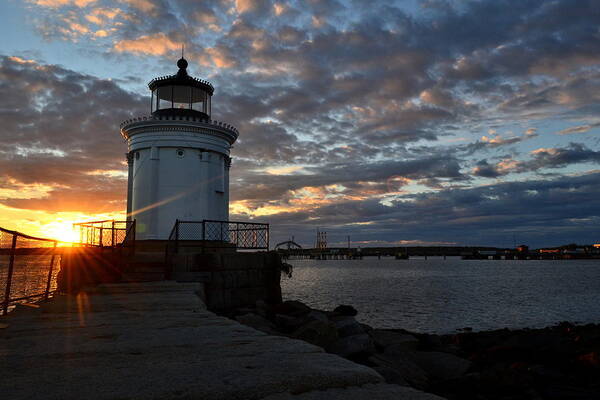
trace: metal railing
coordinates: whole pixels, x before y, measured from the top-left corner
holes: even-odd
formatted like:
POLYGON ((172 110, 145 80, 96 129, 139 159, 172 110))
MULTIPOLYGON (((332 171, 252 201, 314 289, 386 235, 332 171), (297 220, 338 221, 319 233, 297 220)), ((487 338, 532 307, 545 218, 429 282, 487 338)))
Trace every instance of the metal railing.
POLYGON ((269 250, 269 224, 262 223, 211 220, 193 221, 183 221, 177 219, 169 237, 168 252, 177 252, 181 242, 191 243, 194 247, 198 246, 211 248, 228 247, 245 250, 248 249, 265 250, 269 250))
POLYGON ((136 222, 134 219, 129 225, 125 233, 125 235, 121 243, 117 244, 119 251, 121 256, 132 256, 135 254, 136 232, 136 222))
MULTIPOLYGON (((85 222, 73 224, 73 228, 79 230, 79 244, 84 246, 105 247, 112 247, 114 248, 124 242, 132 228, 130 227, 135 226, 135 221, 126 221, 104 220, 102 221, 97 221, 85 222)), ((133 232, 135 232, 135 228, 133 228, 133 232)))
POLYGON ((0 228, 0 289, 3 289, 3 300, 0 306, 4 316, 8 313, 10 304, 20 302, 24 302, 36 298, 46 300, 56 291, 56 282, 62 250, 59 246, 60 241, 35 237, 23 234, 19 232, 0 228))

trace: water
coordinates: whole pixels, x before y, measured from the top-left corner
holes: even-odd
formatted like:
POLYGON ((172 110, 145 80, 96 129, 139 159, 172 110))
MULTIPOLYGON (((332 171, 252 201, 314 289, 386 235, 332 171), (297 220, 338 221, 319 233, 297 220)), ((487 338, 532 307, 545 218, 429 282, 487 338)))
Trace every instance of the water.
MULTIPOLYGON (((11 285, 10 298, 13 299, 33 295, 43 294, 45 292, 50 270, 50 262, 53 265, 50 286, 50 291, 56 290, 57 284, 57 276, 60 269, 60 256, 58 255, 53 258, 50 254, 45 254, 25 255, 19 254, 15 257, 13 269, 13 276, 11 285)), ((9 259, 9 255, 0 255, 0 303, 4 300, 8 271, 9 259)), ((40 297, 29 300, 23 300, 19 302, 28 302, 38 300, 42 297, 40 297)), ((9 312, 14 306, 13 302, 9 308, 9 312)))
POLYGON ((367 258, 363 260, 326 261, 312 260, 289 260, 294 267, 292 279, 282 278, 283 299, 298 299, 315 308, 330 310, 340 304, 352 304, 359 312, 357 319, 376 328, 401 328, 417 332, 448 333, 464 327, 472 327, 475 331, 502 328, 544 327, 565 320, 582 323, 593 322, 600 323, 600 260, 532 261, 503 260, 417 259, 404 260, 367 258))

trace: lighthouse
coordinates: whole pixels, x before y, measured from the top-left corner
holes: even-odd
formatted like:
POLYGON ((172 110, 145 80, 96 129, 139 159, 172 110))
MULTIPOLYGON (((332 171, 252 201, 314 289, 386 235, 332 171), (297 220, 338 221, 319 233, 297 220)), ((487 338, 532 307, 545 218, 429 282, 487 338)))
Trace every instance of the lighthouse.
POLYGON ((238 135, 237 130, 228 124, 211 119, 211 100, 215 89, 208 81, 192 77, 187 72, 188 63, 183 57, 177 61, 177 74, 156 78, 149 82, 150 96, 150 115, 125 121, 121 125, 121 133, 128 145, 127 219, 136 221, 136 240, 167 240, 177 220, 195 221, 210 220, 228 221, 230 150, 238 135))

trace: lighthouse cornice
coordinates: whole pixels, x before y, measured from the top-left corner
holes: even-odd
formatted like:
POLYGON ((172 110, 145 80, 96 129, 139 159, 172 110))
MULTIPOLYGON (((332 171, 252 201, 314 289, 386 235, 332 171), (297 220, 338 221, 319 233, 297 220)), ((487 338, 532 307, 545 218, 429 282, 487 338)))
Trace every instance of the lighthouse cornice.
POLYGON ((199 119, 182 116, 171 116, 167 117, 151 116, 145 116, 124 121, 120 127, 121 134, 125 139, 129 139, 134 135, 138 133, 157 132, 161 132, 165 134, 174 133, 186 133, 201 134, 220 137, 232 144, 236 141, 239 134, 236 128, 226 123, 213 120, 199 119))

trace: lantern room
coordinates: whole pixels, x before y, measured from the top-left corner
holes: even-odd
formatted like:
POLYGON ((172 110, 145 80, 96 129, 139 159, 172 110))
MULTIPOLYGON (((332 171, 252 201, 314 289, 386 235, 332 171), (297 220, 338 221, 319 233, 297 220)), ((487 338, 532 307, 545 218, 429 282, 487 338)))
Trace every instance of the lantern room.
POLYGON ((209 82, 189 76, 186 69, 188 65, 187 61, 183 57, 176 63, 180 70, 174 75, 166 76, 154 79, 148 85, 152 93, 151 98, 151 111, 153 115, 165 116, 173 115, 198 117, 210 119, 211 111, 211 100, 214 90, 213 86, 209 82))

